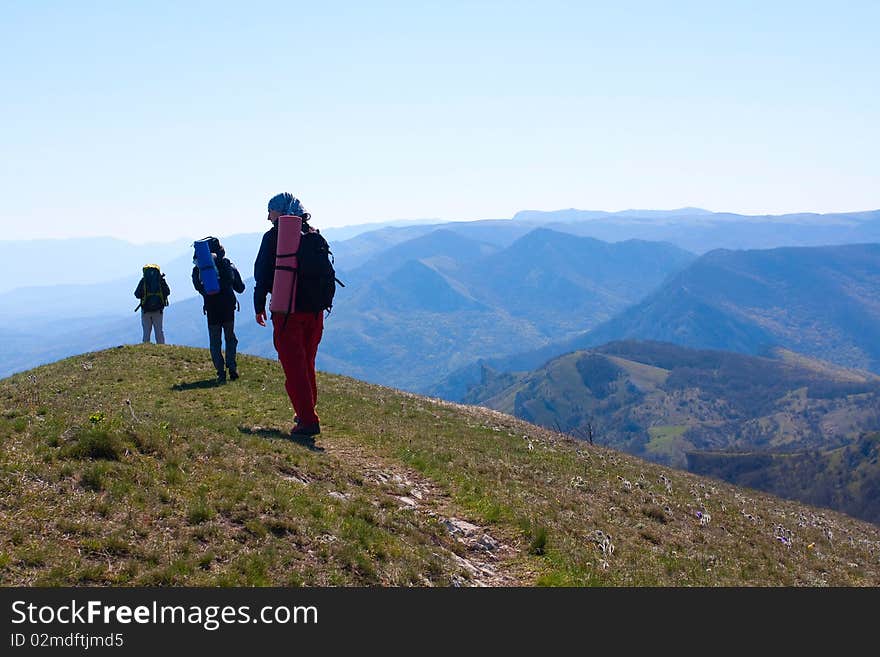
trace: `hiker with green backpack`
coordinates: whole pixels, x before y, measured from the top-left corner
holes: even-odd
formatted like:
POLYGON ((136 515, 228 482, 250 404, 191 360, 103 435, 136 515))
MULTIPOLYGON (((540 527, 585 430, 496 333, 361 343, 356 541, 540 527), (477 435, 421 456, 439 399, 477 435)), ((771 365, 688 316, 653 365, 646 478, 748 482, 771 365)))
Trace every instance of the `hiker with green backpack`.
POLYGON ((142 267, 142 277, 134 292, 134 296, 141 300, 135 310, 141 309, 141 315, 143 332, 142 343, 149 343, 151 339, 151 333, 155 333, 156 344, 165 344, 165 338, 163 328, 163 312, 168 303, 168 296, 170 296, 170 289, 165 280, 165 275, 161 273, 159 266, 155 264, 147 264, 142 267))

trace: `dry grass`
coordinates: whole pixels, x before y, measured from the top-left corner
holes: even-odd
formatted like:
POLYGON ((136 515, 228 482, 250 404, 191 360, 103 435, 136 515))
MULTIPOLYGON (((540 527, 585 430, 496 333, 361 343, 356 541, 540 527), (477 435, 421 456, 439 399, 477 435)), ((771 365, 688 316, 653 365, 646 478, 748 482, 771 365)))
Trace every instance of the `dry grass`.
POLYGON ((415 586, 472 584, 686 586, 880 585, 880 529, 847 517, 664 468, 603 448, 586 445, 493 411, 432 400, 338 376, 320 375, 322 430, 317 450, 286 440, 292 417, 277 363, 253 357, 241 357, 242 380, 217 388, 210 384, 212 368, 206 350, 140 344, 75 357, 0 381, 0 583, 7 585, 316 585, 415 586))

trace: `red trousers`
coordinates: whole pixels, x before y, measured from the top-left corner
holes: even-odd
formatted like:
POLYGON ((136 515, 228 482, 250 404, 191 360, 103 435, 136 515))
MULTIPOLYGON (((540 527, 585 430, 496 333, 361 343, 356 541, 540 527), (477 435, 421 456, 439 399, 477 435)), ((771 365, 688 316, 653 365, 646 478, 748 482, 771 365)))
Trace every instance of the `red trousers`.
POLYGON ((305 312, 290 313, 285 326, 285 315, 281 313, 272 313, 274 345, 286 377, 285 387, 300 424, 308 425, 319 423, 315 408, 317 401, 317 390, 315 364, 317 349, 323 333, 323 313, 305 312))

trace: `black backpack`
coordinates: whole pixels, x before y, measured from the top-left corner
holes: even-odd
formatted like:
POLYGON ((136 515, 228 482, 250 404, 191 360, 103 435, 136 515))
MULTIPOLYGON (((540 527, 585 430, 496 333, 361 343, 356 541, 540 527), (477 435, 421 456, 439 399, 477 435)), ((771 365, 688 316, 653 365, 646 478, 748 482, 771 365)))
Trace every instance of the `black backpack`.
POLYGON ((164 276, 157 265, 147 265, 143 267, 143 294, 139 307, 146 312, 153 312, 163 309, 168 303, 162 289, 162 279, 164 276))
POLYGON ((344 287, 343 283, 336 278, 333 263, 332 253, 326 240, 317 230, 302 235, 297 255, 297 310, 315 312, 331 311, 337 283, 344 287))
POLYGON ((218 280, 221 293, 232 289, 233 283, 233 277, 230 265, 228 259, 224 258, 216 257, 214 258, 218 273, 218 280))
POLYGON ((221 293, 232 291, 239 294, 243 293, 245 289, 243 281, 240 278, 240 273, 237 278, 233 271, 233 265, 229 259, 225 257, 221 258, 218 255, 215 260, 218 271, 218 277, 221 293))

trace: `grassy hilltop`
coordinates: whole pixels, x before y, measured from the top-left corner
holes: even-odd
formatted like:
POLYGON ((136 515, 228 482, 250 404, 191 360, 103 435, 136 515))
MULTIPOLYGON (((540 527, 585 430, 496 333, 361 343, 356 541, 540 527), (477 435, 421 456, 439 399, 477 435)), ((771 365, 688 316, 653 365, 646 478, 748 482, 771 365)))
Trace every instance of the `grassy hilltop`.
POLYGON ((0 585, 352 585, 383 586, 516 585, 699 586, 880 585, 880 528, 848 517, 656 465, 601 447, 587 445, 494 411, 433 400, 339 376, 319 374, 322 433, 315 448, 287 439, 292 416, 277 362, 242 355, 240 381, 216 388, 208 352, 200 349, 139 344, 73 357, 0 381, 0 585))

